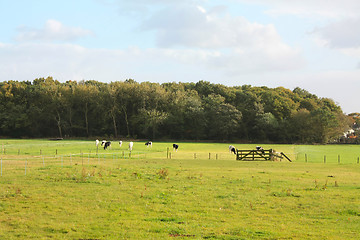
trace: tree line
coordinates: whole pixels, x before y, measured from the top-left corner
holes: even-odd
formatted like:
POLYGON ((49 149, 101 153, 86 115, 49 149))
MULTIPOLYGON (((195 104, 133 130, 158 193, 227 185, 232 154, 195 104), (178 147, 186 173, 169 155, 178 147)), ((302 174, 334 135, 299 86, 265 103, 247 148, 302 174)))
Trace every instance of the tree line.
POLYGON ((247 85, 230 87, 205 81, 194 83, 165 83, 137 82, 131 79, 107 83, 92 80, 86 81, 69 81, 62 83, 50 77, 26 81, 8 81, 0 82, 0 136, 17 138, 24 137, 32 138, 53 137, 105 137, 113 139, 127 138, 157 140, 173 139, 178 140, 197 140, 240 141, 249 142, 254 141, 288 143, 326 143, 339 137, 351 124, 351 119, 342 112, 341 108, 328 98, 320 98, 301 88, 290 90, 282 87, 272 88, 247 85))

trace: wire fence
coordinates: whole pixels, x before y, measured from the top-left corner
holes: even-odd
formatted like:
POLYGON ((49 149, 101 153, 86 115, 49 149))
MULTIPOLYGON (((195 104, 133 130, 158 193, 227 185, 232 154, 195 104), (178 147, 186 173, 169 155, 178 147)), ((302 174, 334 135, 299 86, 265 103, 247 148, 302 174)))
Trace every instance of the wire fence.
POLYGON ((29 169, 42 169, 52 167, 68 167, 80 165, 80 166, 109 165, 113 164, 125 159, 142 159, 146 158, 146 154, 143 152, 124 152, 118 153, 104 153, 100 154, 94 153, 81 153, 75 154, 53 155, 38 155, 34 156, 14 155, 1 155, 0 160, 0 172, 2 176, 8 172, 19 172, 23 171, 25 175, 29 172, 29 169))
MULTIPOLYGON (((123 160, 149 159, 162 160, 221 160, 236 161, 236 155, 225 152, 201 152, 195 153, 180 151, 169 151, 171 150, 157 152, 147 151, 113 151, 105 152, 93 151, 64 154, 59 154, 58 150, 56 150, 51 154, 46 154, 41 150, 36 150, 39 154, 31 156, 30 151, 25 151, 18 149, 11 149, 8 151, 3 147, 1 154, 0 171, 1 177, 7 173, 16 174, 14 173, 28 175, 30 170, 50 168, 54 167, 61 168, 68 168, 74 166, 112 166, 112 164, 119 164, 123 160)), ((295 162, 334 164, 350 164, 355 163, 359 164, 360 157, 355 154, 343 156, 340 154, 332 154, 326 155, 302 153, 291 153, 287 155, 295 162)))

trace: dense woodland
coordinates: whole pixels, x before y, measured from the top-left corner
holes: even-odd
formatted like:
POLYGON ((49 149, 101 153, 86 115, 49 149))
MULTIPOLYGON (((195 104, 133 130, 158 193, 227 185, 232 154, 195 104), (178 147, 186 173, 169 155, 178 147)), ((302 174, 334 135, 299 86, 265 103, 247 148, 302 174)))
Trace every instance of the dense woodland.
POLYGON ((326 143, 338 138, 355 122, 353 117, 344 115, 340 107, 328 98, 320 98, 303 89, 297 88, 291 90, 281 87, 276 88, 258 87, 247 85, 232 87, 201 81, 194 83, 166 83, 162 84, 147 82, 139 83, 133 80, 104 83, 96 81, 69 81, 62 83, 50 77, 36 79, 32 81, 8 81, 0 82, 0 137, 27 137, 31 138, 52 137, 68 138, 81 137, 98 137, 110 139, 120 139, 124 138, 158 140, 172 139, 179 140, 250 141, 293 143, 326 143))

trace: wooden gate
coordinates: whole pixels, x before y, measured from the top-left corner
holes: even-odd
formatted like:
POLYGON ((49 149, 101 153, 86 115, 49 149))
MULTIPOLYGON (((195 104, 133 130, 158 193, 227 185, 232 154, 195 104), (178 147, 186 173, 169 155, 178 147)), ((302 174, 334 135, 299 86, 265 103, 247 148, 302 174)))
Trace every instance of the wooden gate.
POLYGON ((274 149, 271 149, 267 150, 236 150, 236 160, 247 161, 274 161, 276 157, 281 159, 286 158, 288 161, 293 162, 282 152, 278 153, 274 151, 272 150, 274 149))

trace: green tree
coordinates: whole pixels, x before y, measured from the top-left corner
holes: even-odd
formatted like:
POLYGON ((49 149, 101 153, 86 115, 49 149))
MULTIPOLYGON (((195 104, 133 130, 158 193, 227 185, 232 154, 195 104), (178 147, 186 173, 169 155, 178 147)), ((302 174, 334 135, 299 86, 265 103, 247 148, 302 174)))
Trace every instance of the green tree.
POLYGON ((242 115, 240 111, 233 106, 224 102, 225 98, 219 95, 213 94, 209 94, 204 100, 204 108, 206 113, 207 123, 207 130, 209 133, 209 137, 213 139, 219 139, 226 140, 235 137, 241 124, 242 115))

